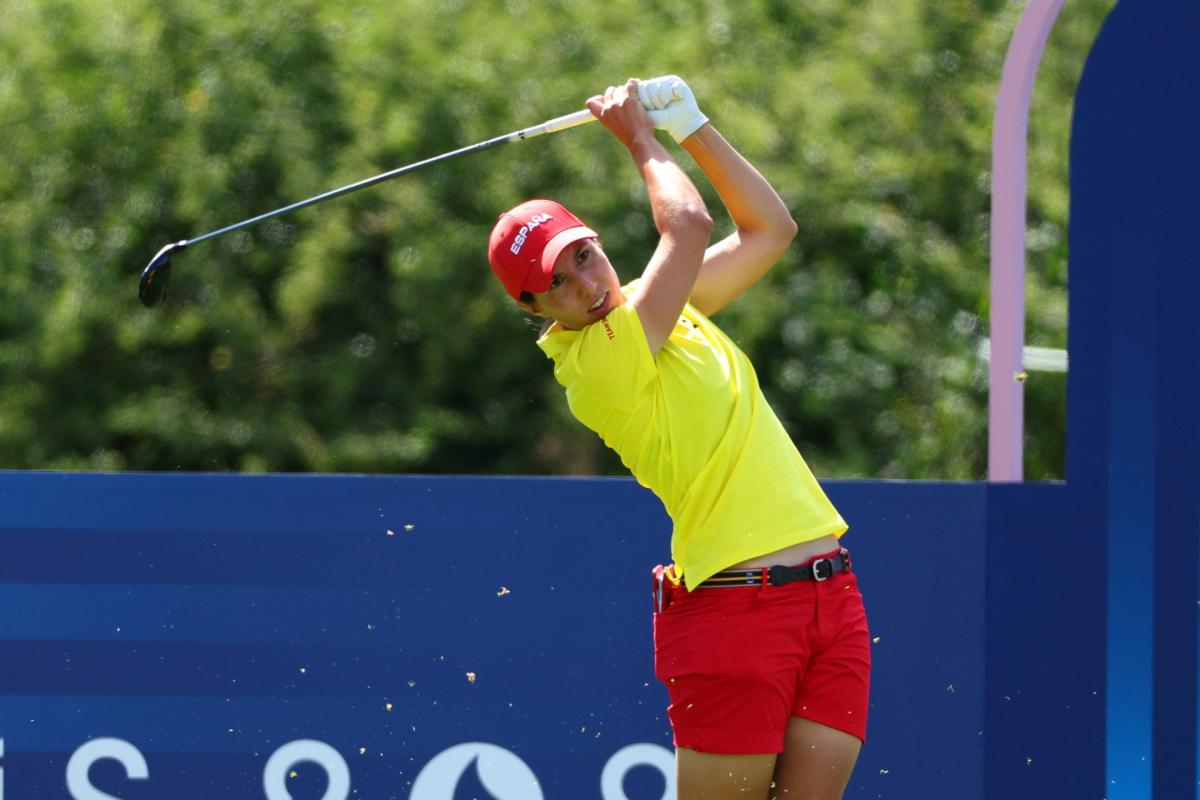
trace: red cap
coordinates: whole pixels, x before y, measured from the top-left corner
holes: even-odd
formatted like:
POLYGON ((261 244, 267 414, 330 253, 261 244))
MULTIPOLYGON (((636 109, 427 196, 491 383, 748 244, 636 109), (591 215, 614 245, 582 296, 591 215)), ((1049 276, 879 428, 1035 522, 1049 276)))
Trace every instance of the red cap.
POLYGON ((518 300, 522 291, 533 293, 543 292, 549 290, 555 262, 563 250, 572 243, 589 238, 596 238, 597 234, 559 203, 543 199, 533 199, 525 202, 502 214, 491 232, 488 250, 489 263, 511 297, 518 300))

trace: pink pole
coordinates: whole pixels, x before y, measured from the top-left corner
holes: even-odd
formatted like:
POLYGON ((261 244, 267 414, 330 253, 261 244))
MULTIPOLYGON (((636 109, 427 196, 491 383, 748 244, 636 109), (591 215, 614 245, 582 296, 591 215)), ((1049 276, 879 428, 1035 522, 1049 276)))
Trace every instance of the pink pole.
POLYGON ((988 474, 990 482, 1020 482, 1023 478, 1023 385, 1021 381, 1025 307, 1024 290, 1026 211, 1026 145, 1028 114, 1033 84, 1045 45, 1065 0, 1029 0, 1008 48, 997 98, 992 145, 990 275, 990 344, 988 474))

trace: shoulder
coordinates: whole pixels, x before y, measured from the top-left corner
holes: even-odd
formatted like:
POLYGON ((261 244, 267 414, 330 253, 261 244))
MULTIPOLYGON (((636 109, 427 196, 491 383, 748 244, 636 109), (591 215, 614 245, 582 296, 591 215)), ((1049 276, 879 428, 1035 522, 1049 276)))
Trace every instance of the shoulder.
POLYGON ((645 334, 636 310, 630 303, 626 302, 611 311, 604 317, 581 330, 568 330, 556 325, 547 330, 538 340, 538 344, 549 356, 557 361, 559 356, 576 351, 581 355, 597 355, 606 353, 618 355, 636 353, 638 345, 645 346, 645 334))
POLYGON ((614 309, 605 317, 583 329, 575 331, 554 327, 537 342, 540 348, 555 362, 555 378, 567 388, 615 398, 625 397, 645 389, 657 374, 658 370, 636 309, 628 301, 614 309))

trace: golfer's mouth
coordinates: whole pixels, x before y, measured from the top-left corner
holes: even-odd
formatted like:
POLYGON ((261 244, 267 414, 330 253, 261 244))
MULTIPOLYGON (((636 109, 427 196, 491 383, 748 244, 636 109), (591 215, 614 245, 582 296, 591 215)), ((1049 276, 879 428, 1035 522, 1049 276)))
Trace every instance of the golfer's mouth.
POLYGON ((588 308, 588 312, 594 314, 601 311, 605 308, 609 296, 609 292, 606 292, 588 308))

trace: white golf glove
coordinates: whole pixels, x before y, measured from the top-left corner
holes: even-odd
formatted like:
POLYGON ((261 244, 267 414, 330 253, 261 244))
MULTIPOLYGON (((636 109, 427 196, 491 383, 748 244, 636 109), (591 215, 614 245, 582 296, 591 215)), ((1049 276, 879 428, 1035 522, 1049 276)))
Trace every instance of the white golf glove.
POLYGON ((681 142, 709 120, 699 109, 693 93, 685 82, 677 76, 667 75, 639 82, 638 95, 656 129, 666 130, 677 142, 681 142))

